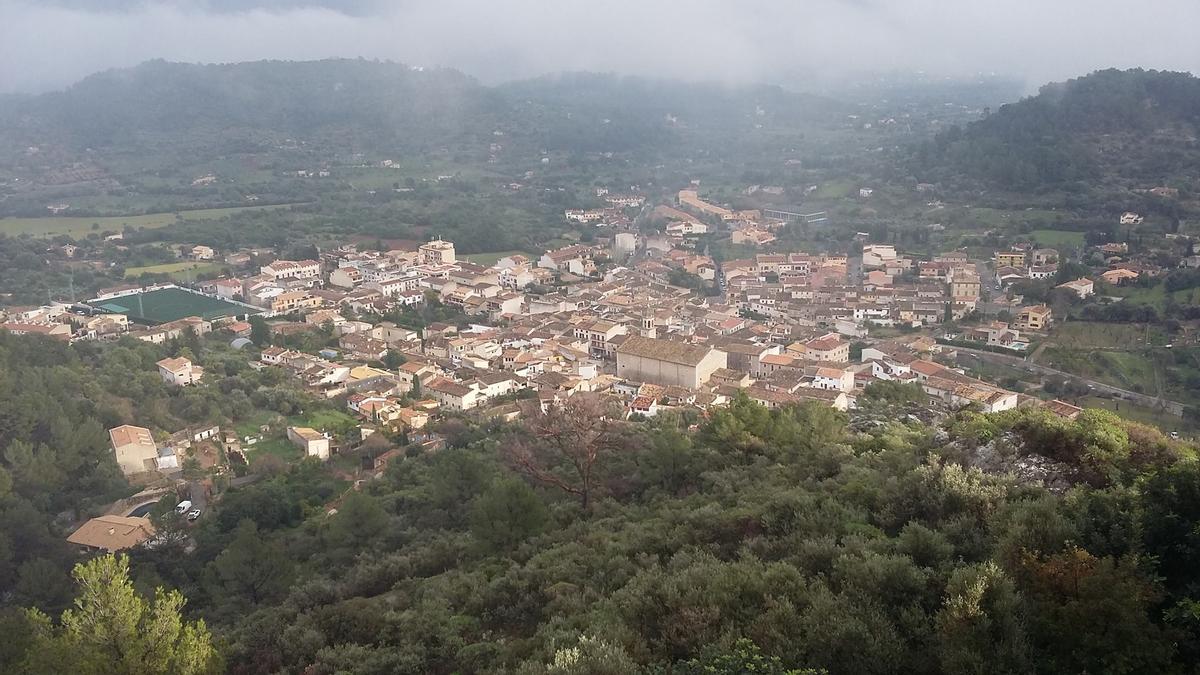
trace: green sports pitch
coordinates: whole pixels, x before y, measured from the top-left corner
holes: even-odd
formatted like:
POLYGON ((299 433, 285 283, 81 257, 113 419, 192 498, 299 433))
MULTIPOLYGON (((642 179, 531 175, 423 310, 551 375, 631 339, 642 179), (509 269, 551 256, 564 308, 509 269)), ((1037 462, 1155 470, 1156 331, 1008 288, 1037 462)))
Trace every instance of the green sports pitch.
POLYGON ((93 306, 105 312, 124 314, 133 320, 154 324, 164 323, 192 316, 197 316, 207 320, 246 314, 253 314, 259 311, 242 305, 176 288, 165 288, 93 302, 93 306))

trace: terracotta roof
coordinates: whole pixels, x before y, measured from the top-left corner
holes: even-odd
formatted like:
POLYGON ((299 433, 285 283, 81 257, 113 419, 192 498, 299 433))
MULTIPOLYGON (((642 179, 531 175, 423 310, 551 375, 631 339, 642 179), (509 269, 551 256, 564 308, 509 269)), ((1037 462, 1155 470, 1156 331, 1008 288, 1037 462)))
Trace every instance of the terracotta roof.
POLYGON ((691 366, 697 365, 713 351, 711 347, 704 345, 694 345, 675 341, 635 336, 624 341, 617 349, 617 353, 691 366))
POLYGON ((66 539, 71 543, 101 549, 111 552, 127 549, 143 543, 153 537, 156 531, 149 518, 143 517, 106 516, 94 518, 84 523, 66 539))
POLYGON ((109 430, 110 439, 114 448, 119 448, 131 445, 139 445, 147 447, 156 447, 149 429, 128 425, 123 425, 109 430))

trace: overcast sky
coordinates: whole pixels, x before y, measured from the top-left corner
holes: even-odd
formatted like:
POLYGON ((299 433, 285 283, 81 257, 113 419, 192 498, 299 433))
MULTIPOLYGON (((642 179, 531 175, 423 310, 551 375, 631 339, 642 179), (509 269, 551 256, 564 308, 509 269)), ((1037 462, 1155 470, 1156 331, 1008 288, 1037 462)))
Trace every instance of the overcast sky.
POLYGON ((98 70, 132 65, 151 58, 196 62, 359 57, 390 59, 416 65, 456 67, 489 83, 565 70, 590 70, 707 80, 781 82, 803 87, 805 77, 838 78, 851 73, 910 70, 953 76, 988 72, 1021 78, 1031 86, 1112 66, 1200 71, 1200 0, 191 0, 0 0, 0 92, 58 89, 98 70))

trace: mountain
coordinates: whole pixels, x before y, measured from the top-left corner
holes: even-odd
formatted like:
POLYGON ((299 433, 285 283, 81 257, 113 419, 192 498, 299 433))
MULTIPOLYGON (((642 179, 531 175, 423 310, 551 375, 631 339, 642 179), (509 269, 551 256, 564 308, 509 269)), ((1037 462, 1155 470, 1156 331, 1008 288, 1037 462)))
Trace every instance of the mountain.
POLYGON ((1044 86, 1037 95, 1001 107, 998 111, 964 127, 951 127, 917 149, 912 156, 913 172, 922 180, 966 187, 979 187, 1013 191, 1077 190, 1084 181, 1093 187, 1136 188, 1166 184, 1188 184, 1200 178, 1200 143, 1196 142, 1200 121, 1200 79, 1186 73, 1134 69, 1099 71, 1080 78, 1044 86))
POLYGON ((504 114, 503 104, 492 92, 458 71, 414 69, 400 64, 353 60, 331 60, 310 62, 269 61, 223 65, 201 65, 151 61, 130 69, 111 70, 88 77, 64 91, 11 100, 0 111, 6 137, 45 135, 72 148, 147 144, 164 135, 172 141, 187 143, 189 133, 233 135, 250 131, 294 136, 349 135, 345 140, 413 144, 425 140, 443 142, 460 133, 485 129, 493 117, 504 114))
POLYGON ((573 74, 490 88, 455 70, 414 68, 391 62, 343 59, 306 62, 267 61, 232 64, 204 65, 151 61, 129 69, 111 70, 88 77, 64 91, 29 97, 0 97, 0 151, 17 155, 30 146, 60 146, 71 152, 112 148, 124 153, 168 148, 176 155, 182 147, 201 155, 245 151, 245 145, 271 145, 294 139, 343 151, 384 149, 417 152, 446 147, 487 148, 500 134, 535 151, 619 151, 672 146, 678 129, 670 117, 680 117, 685 128, 727 126, 733 121, 747 128, 764 105, 790 125, 827 117, 831 102, 770 87, 728 87, 706 84, 669 83, 608 75, 573 74))

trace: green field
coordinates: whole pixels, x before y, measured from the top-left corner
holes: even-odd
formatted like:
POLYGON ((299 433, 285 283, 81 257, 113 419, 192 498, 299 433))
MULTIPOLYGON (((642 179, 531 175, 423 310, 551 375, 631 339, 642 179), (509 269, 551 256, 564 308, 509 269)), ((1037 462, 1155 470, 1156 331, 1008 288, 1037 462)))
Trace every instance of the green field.
POLYGON ((28 234, 35 236, 49 236, 66 235, 76 238, 83 238, 92 233, 108 232, 120 232, 126 227, 154 229, 166 226, 182 220, 205 220, 218 219, 241 211, 285 208, 289 205, 255 206, 205 209, 167 213, 158 213, 130 216, 90 217, 85 216, 17 218, 0 218, 0 233, 11 235, 28 234))
POLYGON ((823 182, 819 184, 817 189, 810 195, 810 199, 815 200, 830 200, 856 196, 860 187, 866 187, 865 185, 860 186, 858 181, 851 179, 840 179, 823 182))
POLYGON ((168 288, 130 295, 97 302, 94 306, 107 311, 128 315, 132 319, 139 319, 155 324, 173 321, 191 316, 197 316, 207 319, 211 319, 257 312, 251 309, 216 298, 205 296, 175 288, 168 288))
POLYGON ((1000 227, 1009 226, 1019 223, 1026 223, 1051 224, 1063 214, 1058 212, 1044 209, 1008 210, 983 207, 965 208, 962 215, 968 222, 989 227, 1000 227))
POLYGON ((499 259, 513 255, 524 255, 527 257, 534 258, 530 254, 519 250, 510 250, 505 251, 471 254, 461 256, 468 261, 480 265, 489 267, 495 264, 499 259))
POLYGON ((218 263, 188 262, 169 263, 149 266, 126 268, 124 278, 129 279, 136 278, 146 274, 169 274, 175 279, 182 279, 189 276, 194 278, 197 274, 213 272, 223 270, 224 266, 218 263))
POLYGON ((1125 351, 1168 344, 1169 338, 1157 328, 1134 324, 1076 321, 1059 323, 1053 328, 1052 339, 1053 344, 1070 349, 1093 349, 1125 351))
POLYGON ((1064 371, 1137 392, 1152 395, 1158 395, 1156 365, 1152 359, 1142 354, 1120 351, 1098 351, 1082 349, 1077 350, 1057 348, 1047 348, 1044 353, 1041 363, 1064 371))
MULTIPOLYGON (((1160 310, 1163 309, 1167 296, 1166 288, 1160 283, 1150 287, 1132 286, 1124 286, 1116 287, 1111 290, 1111 295, 1124 298, 1126 302, 1151 305, 1160 310)), ((1190 288, 1176 291, 1171 294, 1175 302, 1181 304, 1200 304, 1200 288, 1190 288)))
POLYGON ((303 458, 303 451, 284 437, 280 437, 261 441, 251 446, 243 447, 252 468, 256 465, 260 458, 267 455, 273 455, 290 464, 303 458))
POLYGON ((342 426, 353 425, 357 422, 353 416, 340 410, 328 409, 317 409, 288 419, 288 425, 293 426, 300 426, 309 427, 321 431, 327 431, 342 426))
POLYGON ((1084 233, 1070 231, 1045 229, 1043 230, 1034 230, 1029 233, 1029 237, 1035 241, 1039 246, 1048 248, 1069 247, 1081 247, 1085 242, 1084 233))

